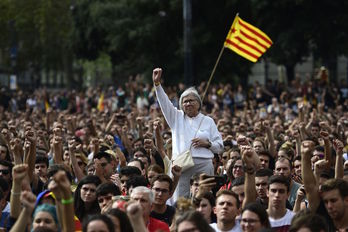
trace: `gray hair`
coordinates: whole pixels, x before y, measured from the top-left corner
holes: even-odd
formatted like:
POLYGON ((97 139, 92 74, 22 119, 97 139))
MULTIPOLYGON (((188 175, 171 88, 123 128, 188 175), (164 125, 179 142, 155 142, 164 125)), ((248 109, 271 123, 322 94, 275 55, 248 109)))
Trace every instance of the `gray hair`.
POLYGON ((154 201, 154 195, 152 190, 144 186, 137 186, 139 187, 135 187, 132 191, 131 196, 131 198, 133 194, 138 193, 147 193, 149 198, 150 203, 151 205, 154 201))
POLYGON ((179 109, 182 110, 183 98, 188 96, 190 95, 194 96, 199 103, 199 112, 201 109, 202 105, 202 101, 200 96, 197 91, 194 87, 191 87, 187 89, 181 94, 179 101, 179 109))

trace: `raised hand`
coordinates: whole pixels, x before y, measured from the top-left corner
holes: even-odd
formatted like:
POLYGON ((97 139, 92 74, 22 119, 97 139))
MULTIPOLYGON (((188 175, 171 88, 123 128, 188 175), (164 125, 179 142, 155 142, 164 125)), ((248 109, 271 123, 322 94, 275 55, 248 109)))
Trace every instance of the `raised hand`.
POLYGON ((341 140, 336 139, 333 141, 333 145, 335 152, 336 150, 336 154, 342 154, 344 146, 343 142, 339 141, 341 140))
POLYGON ((309 156, 311 157, 314 150, 315 146, 314 142, 309 140, 306 140, 302 142, 302 148, 303 146, 302 153, 305 156, 309 156))
POLYGON ((28 165, 26 164, 17 164, 19 165, 15 165, 12 170, 12 177, 14 182, 21 183, 27 175, 28 173, 27 174, 28 169, 28 165))
POLYGON ((174 165, 171 170, 171 171, 173 175, 174 179, 179 179, 182 173, 182 168, 180 166, 176 165, 174 165))
POLYGON ((156 68, 153 70, 153 74, 152 77, 153 81, 156 85, 157 82, 159 84, 161 81, 162 69, 160 68, 156 68))
POLYGON ((35 207, 36 201, 36 197, 32 192, 28 191, 24 191, 21 193, 21 197, 20 199, 22 204, 27 211, 31 214, 33 211, 35 207))

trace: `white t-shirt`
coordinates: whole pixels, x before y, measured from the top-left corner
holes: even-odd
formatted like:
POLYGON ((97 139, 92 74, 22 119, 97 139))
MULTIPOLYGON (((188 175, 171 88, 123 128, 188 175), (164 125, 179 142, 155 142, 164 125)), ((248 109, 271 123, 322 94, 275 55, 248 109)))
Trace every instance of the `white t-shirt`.
MULTIPOLYGON (((228 231, 223 231, 226 232, 242 232, 240 225, 238 220, 235 220, 235 225, 232 229, 228 231)), ((219 228, 218 230, 217 223, 211 223, 210 226, 217 232, 222 232, 219 228)))
POLYGON ((286 231, 283 229, 288 228, 289 228, 291 224, 291 221, 295 213, 287 209, 287 211, 285 215, 282 218, 278 219, 274 219, 271 217, 269 217, 269 220, 272 228, 276 231, 286 231))

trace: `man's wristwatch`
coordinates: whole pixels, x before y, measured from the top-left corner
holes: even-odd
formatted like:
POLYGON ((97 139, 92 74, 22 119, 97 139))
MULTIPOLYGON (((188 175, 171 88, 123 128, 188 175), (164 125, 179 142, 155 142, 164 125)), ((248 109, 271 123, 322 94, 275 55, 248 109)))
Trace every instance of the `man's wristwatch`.
POLYGON ((210 149, 212 145, 212 144, 208 139, 209 146, 208 144, 208 149, 210 149))

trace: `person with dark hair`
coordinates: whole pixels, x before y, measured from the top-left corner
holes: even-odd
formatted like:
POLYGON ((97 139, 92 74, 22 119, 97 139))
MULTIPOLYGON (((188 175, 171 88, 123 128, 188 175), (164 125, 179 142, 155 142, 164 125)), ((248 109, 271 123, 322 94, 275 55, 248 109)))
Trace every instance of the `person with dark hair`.
POLYGON ((141 170, 140 172, 139 168, 132 166, 125 166, 120 169, 120 173, 119 173, 121 184, 121 191, 124 196, 127 192, 126 182, 133 176, 141 176, 141 170))
POLYGON ((269 215, 269 220, 273 229, 278 232, 287 231, 290 226, 292 217, 294 216, 294 213, 286 208, 286 202, 289 194, 290 184, 288 178, 282 175, 274 175, 269 178, 268 187, 268 192, 269 198, 267 211, 269 215))
POLYGON ((153 164, 149 166, 147 170, 147 178, 149 183, 152 183, 153 178, 157 175, 160 174, 164 174, 164 170, 158 165, 157 164, 153 164))
MULTIPOLYGON (((330 179, 324 183, 321 187, 321 196, 325 206, 327 213, 331 219, 335 227, 339 230, 348 230, 348 184, 345 180, 339 179, 330 179)), ((320 213, 323 214, 323 209, 320 213)))
POLYGON ((186 212, 179 217, 176 221, 176 232, 194 231, 205 232, 214 232, 214 229, 210 227, 208 223, 204 220, 204 218, 202 214, 196 211, 191 210, 186 212))
POLYGON ((56 173, 60 171, 64 171, 67 177, 71 184, 72 182, 72 177, 71 173, 67 170, 66 166, 62 164, 54 164, 49 166, 47 175, 48 179, 52 178, 56 173))
POLYGON ((35 166, 35 174, 37 174, 37 175, 43 183, 46 183, 48 179, 47 177, 47 173, 49 165, 49 162, 47 157, 42 155, 38 155, 37 157, 36 155, 35 166))
POLYGON ((0 144, 0 160, 6 160, 10 161, 11 159, 8 147, 6 145, 2 144, 0 144))
POLYGON ((201 194, 199 199, 198 198, 194 198, 199 200, 198 201, 194 202, 196 206, 196 210, 201 213, 204 217, 205 220, 210 224, 216 222, 216 215, 214 214, 215 202, 215 197, 213 193, 208 191, 201 194))
POLYGON ((143 161, 137 158, 134 158, 134 159, 130 161, 127 165, 127 166, 131 166, 136 167, 141 171, 141 175, 145 177, 146 175, 145 165, 144 165, 143 161))
POLYGON ((259 157, 260 161, 260 168, 263 169, 273 169, 274 167, 274 159, 271 155, 267 150, 262 150, 258 152, 259 157))
POLYGON ((101 214, 97 214, 92 216, 83 224, 83 232, 114 232, 114 226, 113 222, 108 216, 101 214))
POLYGON ((236 216, 238 215, 238 210, 240 206, 240 201, 239 203, 238 195, 233 192, 234 191, 226 190, 220 190, 216 195, 216 205, 214 211, 216 215, 217 219, 217 223, 211 223, 210 225, 214 230, 219 232, 222 231, 231 231, 235 232, 240 231, 240 225, 238 220, 236 220, 236 216))
POLYGON ((112 197, 114 196, 121 195, 121 193, 118 187, 113 183, 102 183, 97 187, 96 192, 97 197, 99 205, 100 208, 102 213, 107 211, 106 210, 112 205, 112 197))
POLYGON ((137 159, 141 160, 146 168, 151 164, 151 159, 149 155, 147 154, 146 150, 142 147, 135 149, 133 154, 133 158, 136 159, 137 159))
POLYGON ((12 171, 13 165, 12 163, 6 160, 0 160, 0 177, 2 177, 6 180, 9 185, 11 185, 12 178, 11 174, 12 176, 12 171))
POLYGON ((75 191, 74 198, 74 203, 75 213, 78 218, 82 222, 90 215, 100 213, 100 210, 97 198, 96 191, 97 188, 101 183, 100 179, 96 176, 89 176, 91 175, 84 177, 79 183, 75 191))
POLYGON ((302 232, 300 231, 307 232, 328 232, 327 228, 327 224, 325 223, 325 219, 317 214, 314 213, 309 210, 302 210, 295 215, 292 220, 291 225, 289 229, 289 232, 302 232))
POLYGON ((126 182, 127 195, 130 195, 132 191, 133 188, 140 186, 145 186, 145 187, 149 185, 149 184, 145 177, 143 176, 131 176, 126 182))
POLYGON ((151 184, 151 188, 155 196, 151 213, 151 217, 155 218, 162 221, 166 223, 170 226, 172 222, 172 220, 175 214, 175 208, 171 206, 166 204, 167 200, 172 196, 173 190, 173 182, 171 178, 167 175, 163 174, 158 174, 160 175, 155 176, 152 183, 151 184))
POLYGON ((133 232, 133 229, 129 219, 127 215, 124 211, 121 210, 116 208, 111 208, 113 209, 109 209, 106 213, 107 216, 109 216, 113 223, 115 228, 114 232, 133 232))
POLYGON ((94 154, 93 159, 95 168, 95 172, 96 174, 101 180, 104 183, 108 181, 110 181, 110 177, 114 174, 114 171, 112 163, 112 159, 111 155, 105 152, 99 152, 96 154, 94 154))
POLYGON ((293 165, 294 171, 292 175, 292 179, 293 179, 299 183, 302 184, 301 169, 301 156, 297 156, 294 158, 293 165))
POLYGON ((292 164, 290 160, 285 158, 280 158, 276 161, 274 173, 276 175, 281 175, 287 178, 290 184, 290 190, 289 194, 288 199, 292 207, 294 206, 298 189, 302 186, 291 178, 292 166, 292 164))
POLYGON ((248 203, 243 209, 241 216, 241 227, 243 232, 258 232, 260 229, 265 228, 271 228, 267 212, 260 204, 256 203, 248 203))
POLYGON ((193 198, 195 197, 199 189, 199 185, 200 175, 202 173, 197 173, 193 175, 190 179, 190 197, 193 198))
POLYGON ((238 195, 239 202, 242 203, 244 201, 245 195, 244 189, 245 177, 243 176, 241 176, 233 180, 231 186, 231 190, 238 195))
POLYGON ((268 207, 268 183, 269 177, 271 177, 273 173, 272 170, 265 168, 267 169, 261 169, 257 171, 256 170, 255 179, 255 183, 257 195, 256 203, 257 202, 265 208, 263 209, 267 209, 268 207))

